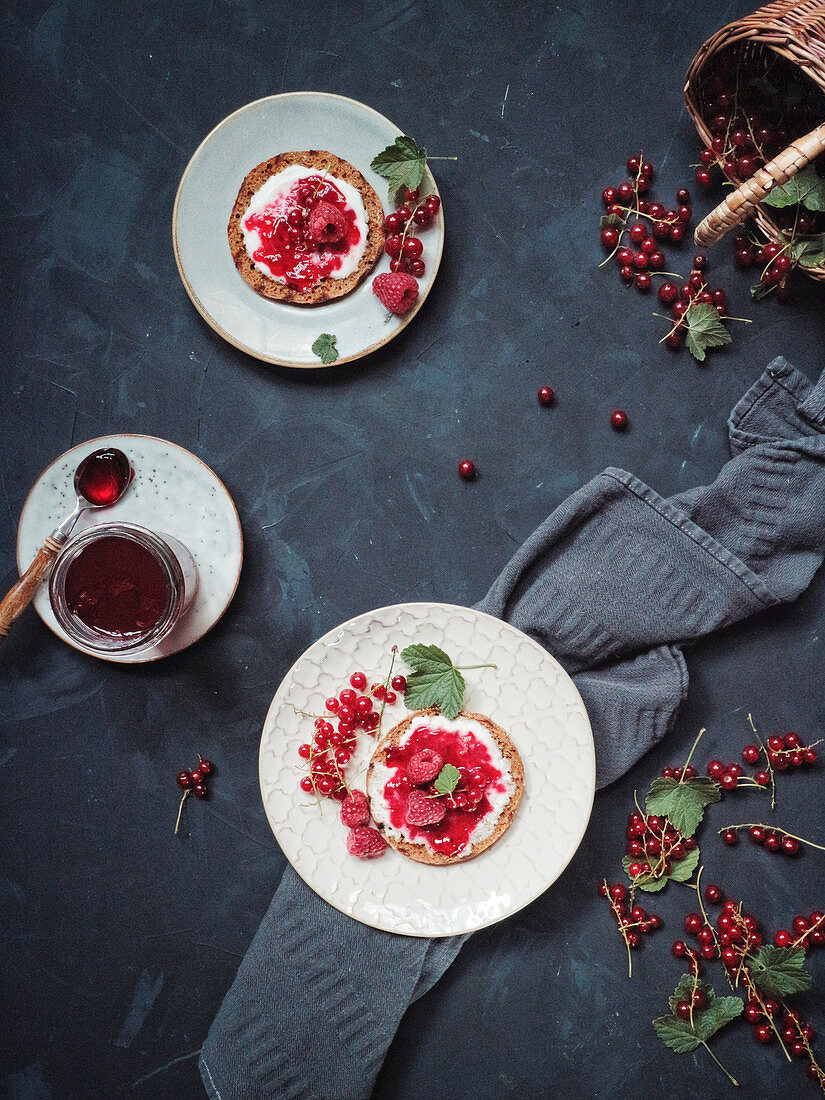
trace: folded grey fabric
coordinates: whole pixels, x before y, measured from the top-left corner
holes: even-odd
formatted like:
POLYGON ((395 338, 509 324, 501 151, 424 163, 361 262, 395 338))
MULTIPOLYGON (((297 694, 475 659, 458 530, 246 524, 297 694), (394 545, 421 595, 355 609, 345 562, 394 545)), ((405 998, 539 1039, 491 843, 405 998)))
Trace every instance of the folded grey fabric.
MULTIPOLYGON (((783 359, 777 358, 736 406, 728 422, 733 456, 713 483, 665 500, 625 470, 608 469, 562 503, 516 553, 478 607, 508 621, 545 645, 573 676, 585 702, 593 728, 599 787, 619 777, 671 728, 688 686, 682 646, 772 605, 793 600, 806 588, 825 555, 825 372, 816 386, 783 359)), ((399 936, 367 927, 331 908, 288 868, 204 1044, 199 1066, 208 1092, 215 1100, 362 1100, 369 1096, 387 1049, 408 1006, 431 988, 455 957, 466 937, 432 940, 399 936)))

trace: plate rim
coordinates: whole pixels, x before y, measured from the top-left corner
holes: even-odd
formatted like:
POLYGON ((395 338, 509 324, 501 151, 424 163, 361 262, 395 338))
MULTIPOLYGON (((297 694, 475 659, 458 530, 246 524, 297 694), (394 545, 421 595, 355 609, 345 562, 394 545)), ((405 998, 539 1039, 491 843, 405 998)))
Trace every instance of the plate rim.
POLYGON ((414 938, 440 939, 477 932, 510 918, 535 901, 555 883, 569 866, 579 849, 591 821, 596 791, 596 767, 595 744, 589 714, 574 680, 561 665, 557 658, 538 641, 506 620, 471 606, 437 601, 411 601, 403 603, 387 604, 357 614, 329 629, 309 644, 291 665, 282 678, 269 705, 263 722, 258 752, 258 775, 261 800, 267 822, 286 861, 304 883, 324 901, 343 915, 382 932, 414 938), (503 914, 459 931, 441 932, 414 932, 385 928, 356 916, 319 893, 284 851, 270 817, 263 788, 262 765, 264 734, 280 693, 308 650, 365 617, 387 611, 433 608, 449 612, 454 610, 467 611, 506 627, 538 646, 567 679, 578 697, 589 734, 590 755, 589 760, 589 805, 569 858, 552 882, 546 884, 536 893, 503 914))
POLYGON ((74 444, 57 456, 41 470, 31 485, 19 513, 15 543, 15 556, 19 573, 21 569, 20 554, 21 525, 24 513, 34 492, 48 471, 74 450, 92 444, 113 442, 117 440, 132 439, 151 440, 183 452, 203 466, 221 487, 233 509, 240 541, 237 571, 232 589, 224 606, 217 617, 198 637, 179 649, 158 653, 151 650, 127 661, 111 655, 94 652, 55 630, 54 625, 44 618, 33 598, 30 603, 41 621, 58 640, 70 646, 78 652, 120 666, 133 666, 147 664, 182 652, 199 641, 220 622, 233 600, 238 588, 244 557, 244 537, 237 506, 222 480, 205 461, 183 446, 149 433, 110 433, 74 444))
MULTIPOLYGON (((250 347, 224 329, 209 312, 199 298, 186 275, 178 246, 178 213, 181 196, 191 168, 203 149, 219 130, 231 123, 247 111, 274 100, 303 96, 339 100, 375 115, 390 127, 398 137, 405 132, 374 108, 355 99, 335 93, 307 90, 297 90, 262 97, 241 106, 217 123, 200 142, 187 163, 177 189, 172 212, 172 243, 178 273, 191 302, 209 327, 232 346, 258 360, 273 365, 302 370, 328 370, 362 358, 380 349, 401 333, 419 312, 433 287, 442 260, 445 232, 442 207, 442 220, 436 257, 430 266, 431 276, 412 310, 400 319, 400 324, 381 340, 354 354, 339 358, 330 364, 301 362, 271 356, 250 347)), ((435 194, 441 196, 428 165, 425 165, 425 175, 435 194)))

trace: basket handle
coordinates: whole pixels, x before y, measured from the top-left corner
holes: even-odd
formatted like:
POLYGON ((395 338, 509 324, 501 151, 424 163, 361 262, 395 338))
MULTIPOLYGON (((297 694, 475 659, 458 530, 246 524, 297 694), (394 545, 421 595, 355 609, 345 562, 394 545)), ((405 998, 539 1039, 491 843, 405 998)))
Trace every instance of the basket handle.
POLYGON ((694 236, 695 242, 701 246, 712 246, 754 212, 755 208, 775 186, 786 183, 825 149, 825 122, 811 132, 791 143, 789 147, 757 171, 736 190, 728 194, 724 201, 708 214, 696 228, 694 236))

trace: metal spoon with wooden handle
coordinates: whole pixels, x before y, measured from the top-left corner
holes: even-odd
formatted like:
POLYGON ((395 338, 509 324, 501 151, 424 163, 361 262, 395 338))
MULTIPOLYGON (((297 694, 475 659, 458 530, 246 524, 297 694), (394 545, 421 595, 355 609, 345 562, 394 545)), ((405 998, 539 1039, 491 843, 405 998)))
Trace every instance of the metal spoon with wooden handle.
POLYGON ((46 539, 22 577, 10 590, 0 604, 0 643, 7 636, 11 627, 31 601, 40 583, 49 572, 54 561, 70 535, 79 517, 85 510, 109 507, 122 497, 132 480, 134 472, 126 455, 116 448, 106 448, 94 452, 83 459, 75 471, 74 486, 77 499, 75 508, 46 539))

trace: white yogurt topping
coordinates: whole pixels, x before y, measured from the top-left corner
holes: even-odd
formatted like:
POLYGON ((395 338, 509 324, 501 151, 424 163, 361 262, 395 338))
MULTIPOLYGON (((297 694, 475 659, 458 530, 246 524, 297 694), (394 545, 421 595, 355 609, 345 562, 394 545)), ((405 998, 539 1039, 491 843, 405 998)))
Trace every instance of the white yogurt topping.
POLYGON ((254 259, 255 252, 261 248, 262 241, 258 230, 246 226, 249 214, 258 214, 270 208, 276 214, 285 209, 288 194, 301 179, 322 176, 336 186, 342 193, 348 206, 355 214, 356 225, 360 232, 359 242, 347 251, 340 253, 340 266, 329 274, 329 278, 345 278, 356 270, 366 249, 368 226, 367 214, 359 191, 349 183, 328 174, 324 176, 323 170, 309 168, 295 164, 272 176, 254 193, 241 222, 246 250, 255 267, 265 275, 283 284, 285 279, 274 275, 267 265, 254 259))
MULTIPOLYGON (((487 748, 492 766, 502 773, 497 783, 490 783, 485 793, 491 808, 479 821, 469 836, 465 851, 492 834, 515 789, 515 784, 509 765, 493 736, 485 726, 474 720, 462 717, 452 720, 439 716, 425 716, 413 722, 399 741, 399 745, 405 745, 416 731, 423 728, 473 735, 475 739, 487 748)), ((372 813, 375 821, 381 823, 386 835, 410 841, 415 844, 426 843, 426 835, 419 831, 418 835, 412 836, 405 822, 398 830, 390 824, 389 805, 384 795, 384 785, 396 774, 396 770, 376 761, 369 787, 369 794, 372 813)))

